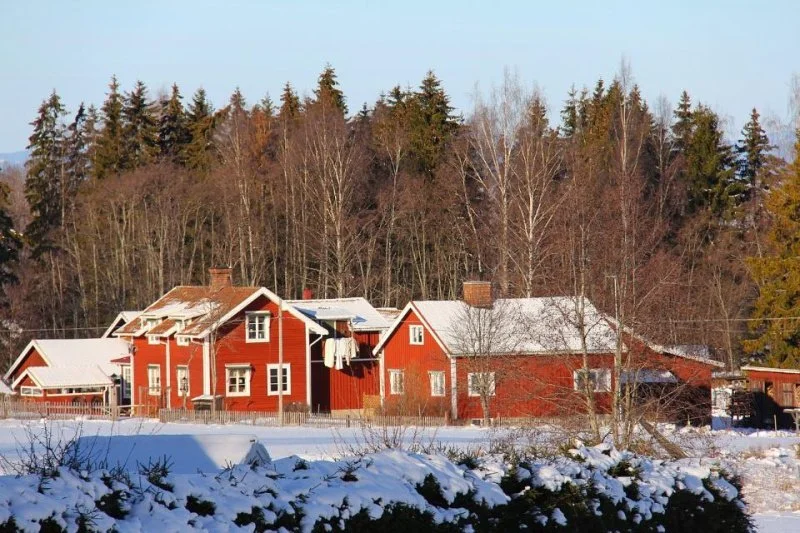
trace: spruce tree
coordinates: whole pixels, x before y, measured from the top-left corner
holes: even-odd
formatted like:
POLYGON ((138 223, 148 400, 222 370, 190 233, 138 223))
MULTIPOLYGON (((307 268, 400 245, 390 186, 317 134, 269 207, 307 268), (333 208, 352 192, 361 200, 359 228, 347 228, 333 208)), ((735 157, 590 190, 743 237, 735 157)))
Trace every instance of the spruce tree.
MULTIPOLYGON (((769 254, 751 258, 748 262, 751 273, 759 289, 759 294, 753 308, 751 328, 755 335, 752 339, 744 342, 745 351, 772 367, 800 369, 800 318, 800 272, 800 175, 800 157, 799 155, 783 174, 779 187, 775 188, 766 198, 766 206, 772 217, 771 227, 768 236, 769 254)), ((800 154, 800 130, 797 130, 796 154, 800 154)))
POLYGON ((173 84, 170 97, 161 101, 158 134, 158 147, 160 157, 164 158, 177 164, 184 164, 185 149, 190 140, 190 136, 182 103, 182 98, 177 84, 173 84))
POLYGON ((690 96, 686 91, 683 91, 680 97, 679 103, 674 113, 675 121, 672 127, 672 134, 676 150, 683 153, 689 145, 691 139, 693 126, 693 115, 690 96))
POLYGON ((102 179, 119 174, 123 167, 123 158, 124 150, 123 141, 124 137, 123 126, 123 98, 119 91, 119 85, 117 78, 113 76, 109 85, 109 92, 101 110, 102 128, 98 135, 97 139, 93 169, 95 178, 102 179))
POLYGON ((296 118, 301 110, 301 106, 300 99, 288 81, 284 86, 280 99, 281 105, 278 112, 280 118, 286 120, 296 118))
POLYGON ((123 169, 131 170, 147 164, 153 161, 158 152, 158 133, 157 124, 150 104, 147 99, 147 88, 143 82, 137 81, 133 89, 126 96, 122 112, 125 122, 123 130, 124 134, 123 169))
POLYGON ((332 66, 328 64, 320 75, 318 81, 317 87, 314 92, 316 102, 322 102, 332 105, 340 111, 342 115, 346 115, 348 111, 344 95, 339 86, 336 73, 332 66))
POLYGON ((202 172, 207 172, 211 167, 213 161, 212 150, 212 136, 214 125, 213 109, 207 99, 204 89, 199 88, 194 94, 186 115, 187 121, 186 126, 190 136, 190 140, 186 148, 184 157, 187 167, 202 172))
POLYGON ((747 185, 751 190, 758 186, 757 181, 766 162, 768 153, 773 147, 769 144, 769 140, 759 121, 760 115, 754 107, 749 121, 744 127, 742 131, 743 138, 737 143, 736 151, 739 158, 738 162, 739 176, 747 185))
POLYGON ((430 177, 434 175, 435 170, 442 158, 446 146, 459 127, 459 122, 453 114, 453 109, 450 105, 449 98, 442 87, 440 81, 433 72, 429 71, 423 80, 418 91, 414 93, 410 101, 411 109, 411 147, 410 154, 418 171, 430 177))
POLYGON ((17 278, 13 267, 19 259, 19 253, 22 243, 20 235, 16 230, 12 219, 8 212, 10 204, 10 187, 5 183, 0 183, 0 286, 16 282, 17 278))
POLYGON ((571 137, 577 132, 578 126, 578 94, 573 84, 570 89, 567 99, 561 113, 562 120, 561 133, 564 137, 571 137))
POLYGON ((32 122, 33 132, 29 139, 30 156, 26 164, 25 196, 30 207, 32 218, 25 232, 26 239, 32 248, 34 258, 55 245, 52 235, 52 230, 61 226, 62 202, 61 186, 64 168, 64 155, 65 137, 62 119, 65 114, 65 110, 57 93, 53 91, 49 98, 40 105, 37 118, 32 122))
POLYGON ((64 161, 64 170, 61 187, 61 193, 63 197, 62 208, 62 219, 68 207, 74 200, 75 195, 80 185, 88 179, 91 168, 90 157, 88 151, 88 147, 92 134, 91 129, 93 125, 89 123, 87 112, 83 103, 81 103, 73 121, 68 127, 68 133, 65 139, 64 161))

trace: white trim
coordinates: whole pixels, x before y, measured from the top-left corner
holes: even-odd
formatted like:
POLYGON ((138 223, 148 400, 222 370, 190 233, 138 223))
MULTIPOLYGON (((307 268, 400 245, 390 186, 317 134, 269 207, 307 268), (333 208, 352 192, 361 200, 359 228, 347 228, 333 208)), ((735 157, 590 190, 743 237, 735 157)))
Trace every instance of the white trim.
POLYGON ((453 420, 458 420, 458 409, 457 386, 457 361, 454 357, 450 361, 451 387, 451 415, 453 420))
POLYGON ((147 337, 148 345, 157 345, 161 344, 160 340, 160 336, 148 334, 147 337))
POLYGON ((148 390, 148 396, 160 396, 163 390, 161 377, 162 373, 160 364, 147 364, 148 390), (153 386, 151 378, 151 369, 158 369, 158 387, 153 386))
POLYGON ((385 375, 386 371, 385 367, 384 356, 385 355, 382 351, 379 356, 379 370, 380 374, 379 379, 379 393, 381 400, 381 405, 383 405, 386 396, 385 391, 385 375))
MULTIPOLYGON (((238 364, 225 364, 225 395, 229 397, 245 397, 250 396, 251 392, 252 369, 249 363, 242 363, 238 364), (240 392, 230 392, 229 388, 230 386, 230 374, 232 370, 244 370, 245 372, 244 391, 240 392)), ((240 385, 237 383, 236 388, 240 385)))
POLYGON ((409 324, 409 345, 424 345, 424 335, 425 329, 423 325, 419 324, 409 324), (419 340, 417 340, 417 336, 419 337, 419 340), (419 335, 415 334, 419 332, 419 335))
MULTIPOLYGON (((588 371, 589 375, 594 375, 594 383, 595 385, 592 392, 601 393, 606 393, 611 392, 612 388, 611 383, 611 368, 589 368, 588 371)), ((586 369, 580 368, 573 371, 573 390, 577 392, 583 392, 584 388, 580 386, 579 377, 586 369)))
POLYGON ((172 397, 171 377, 172 373, 170 372, 171 364, 171 359, 170 342, 168 337, 165 342, 165 353, 166 363, 165 367, 166 371, 166 406, 168 409, 171 408, 171 395, 172 397))
POLYGON ((35 348, 36 350, 48 366, 52 366, 51 362, 46 358, 35 339, 28 343, 3 377, 4 381, 8 381, 11 375, 24 360, 30 352, 30 350, 35 348))
POLYGON ((189 374, 189 368, 187 363, 183 365, 176 365, 175 370, 176 377, 176 381, 178 385, 177 390, 177 396, 180 397, 189 396, 191 389, 191 382, 189 374), (182 388, 181 378, 179 375, 179 371, 185 371, 185 375, 187 387, 185 392, 182 388))
POLYGON ((132 363, 130 364, 120 364, 120 400, 131 400, 133 393, 133 372, 132 363), (126 382, 130 388, 129 393, 126 395, 125 384, 126 382), (131 379, 126 379, 125 374, 126 369, 129 373, 129 378, 131 379))
POLYGON ((38 382, 33 375, 29 373, 29 369, 25 369, 17 378, 15 381, 10 384, 10 386, 13 390, 17 389, 17 386, 23 381, 24 377, 28 376, 33 382, 41 388, 41 383, 38 382))
POLYGON ((245 312, 245 343, 270 343, 270 330, 272 317, 271 312, 264 310, 257 311, 249 311, 245 312), (258 338, 258 336, 251 338, 250 335, 250 330, 251 318, 255 318, 256 331, 255 332, 257 336, 259 332, 259 321, 262 317, 264 318, 263 327, 263 338, 258 338))
POLYGON ((183 347, 190 346, 190 337, 185 335, 176 335, 175 337, 176 341, 176 345, 179 346, 183 347))
POLYGON ((772 372, 781 373, 796 374, 800 374, 800 369, 786 369, 780 368, 762 367, 747 365, 741 367, 742 372, 743 371, 772 372))
POLYGON ((203 395, 211 396, 211 375, 210 352, 210 341, 206 339, 202 342, 203 382, 203 395))
POLYGON ((477 375, 489 374, 491 377, 491 391, 490 396, 496 396, 497 388, 496 380, 496 376, 495 372, 471 372, 467 374, 467 392, 469 397, 481 397, 481 392, 472 390, 472 376, 477 375))
POLYGON ((43 389, 41 387, 23 386, 20 388, 19 395, 22 397, 43 397, 44 395, 43 389), (38 390, 38 393, 33 393, 27 394, 22 391, 25 389, 36 391, 38 390))
POLYGON ((283 370, 286 375, 286 380, 284 388, 283 395, 287 396, 291 395, 291 363, 276 364, 266 364, 267 370, 266 382, 267 394, 269 396, 278 396, 280 393, 280 386, 282 382, 282 378, 279 373, 279 369, 282 365, 283 370), (271 389, 271 371, 275 369, 278 380, 278 389, 273 392, 271 389))
POLYGON ((47 389, 48 393, 48 397, 53 396, 69 396, 90 395, 103 394, 108 386, 96 386, 92 387, 54 387, 47 389), (76 388, 95 389, 97 390, 67 393, 60 393, 50 392, 51 389, 54 390, 72 389, 76 389, 76 388))
POLYGON ((313 412, 311 393, 311 348, 309 332, 306 324, 305 329, 305 337, 306 367, 305 371, 306 391, 306 403, 311 411, 313 412))
POLYGON ((405 394, 404 371, 403 369, 389 369, 388 372, 389 376, 390 388, 390 395, 395 395, 397 396, 405 394), (392 378, 393 375, 400 375, 399 387, 395 387, 396 382, 392 378))
POLYGON ((451 357, 450 351, 439 338, 435 331, 431 328, 427 321, 419 310, 412 301, 405 306, 388 330, 381 336, 379 342, 373 350, 373 354, 378 355, 380 351, 384 348, 389 339, 393 336, 396 330, 406 317, 409 312, 413 310, 415 314, 428 332, 429 332, 446 356, 451 357))
POLYGON ((446 397, 446 378, 445 371, 434 370, 432 371, 428 371, 429 378, 430 394, 431 397, 446 397), (435 391, 434 386, 434 376, 441 377, 441 392, 439 393, 435 391))

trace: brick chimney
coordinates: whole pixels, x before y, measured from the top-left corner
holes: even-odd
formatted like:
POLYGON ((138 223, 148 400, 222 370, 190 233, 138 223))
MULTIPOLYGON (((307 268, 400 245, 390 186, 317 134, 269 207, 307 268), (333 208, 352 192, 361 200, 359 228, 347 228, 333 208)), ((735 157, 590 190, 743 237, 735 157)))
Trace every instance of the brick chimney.
POLYGON ((302 292, 302 299, 305 300, 312 300, 313 298, 313 290, 309 288, 304 288, 302 292))
POLYGON ((210 280, 210 284, 211 288, 219 288, 232 286, 232 268, 209 268, 210 280))
POLYGON ((464 302, 473 307, 491 308, 493 304, 492 285, 491 281, 463 281, 463 298, 464 302))

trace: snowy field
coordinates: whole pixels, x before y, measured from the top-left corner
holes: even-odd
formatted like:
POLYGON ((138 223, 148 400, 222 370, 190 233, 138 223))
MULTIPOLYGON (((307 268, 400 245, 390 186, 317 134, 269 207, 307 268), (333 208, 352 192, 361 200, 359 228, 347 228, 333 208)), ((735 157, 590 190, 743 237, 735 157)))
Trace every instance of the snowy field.
MULTIPOLYGON (((741 429, 723 429, 711 431, 707 429, 676 430, 662 426, 663 431, 687 450, 691 456, 714 458, 741 477, 744 496, 760 530, 768 533, 800 531, 800 459, 798 455, 799 436, 789 431, 760 431, 741 429)), ((179 455, 190 464, 194 460, 188 448, 169 450, 169 435, 193 435, 210 442, 224 435, 258 439, 274 460, 296 455, 309 460, 333 458, 347 454, 348 447, 363 444, 364 434, 360 428, 338 428, 258 427, 243 425, 228 425, 161 424, 157 421, 135 419, 113 423, 105 421, 70 421, 50 422, 49 427, 55 433, 70 438, 78 431, 84 436, 136 436, 136 441, 151 441, 160 454, 179 455), (141 439, 151 435, 158 436, 154 439, 141 439)), ((499 437, 496 431, 473 427, 448 427, 437 429, 405 429, 407 438, 413 437, 424 443, 434 440, 444 445, 466 449, 486 448, 490 441, 499 437)), ((44 421, 0 420, 0 456, 11 459, 17 456, 30 431, 41 433, 45 426, 44 421)))

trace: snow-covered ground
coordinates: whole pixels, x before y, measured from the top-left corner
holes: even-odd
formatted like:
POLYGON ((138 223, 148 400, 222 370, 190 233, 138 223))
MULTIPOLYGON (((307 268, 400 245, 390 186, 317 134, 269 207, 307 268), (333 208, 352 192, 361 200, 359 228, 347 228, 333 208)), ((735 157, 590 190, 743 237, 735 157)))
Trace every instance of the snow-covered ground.
MULTIPOLYGON (((800 531, 800 437, 792 431, 761 431, 742 429, 689 429, 675 430, 666 426, 660 429, 695 456, 715 459, 739 475, 743 484, 743 494, 761 532, 800 531)), ((126 420, 114 423, 103 421, 69 421, 57 422, 0 420, 0 456, 13 459, 27 440, 29 431, 41 433, 46 425, 55 433, 71 438, 78 430, 83 436, 134 435, 235 435, 252 436, 263 444, 274 460, 296 455, 309 460, 328 459, 347 454, 348 445, 363 445, 364 433, 359 427, 333 429, 317 428, 162 424, 154 420, 126 420)), ((498 435, 490 430, 474 427, 448 427, 422 430, 405 429, 405 437, 426 443, 435 440, 445 445, 465 449, 485 448, 498 435)), ((181 450, 162 452, 180 454, 181 450)))

